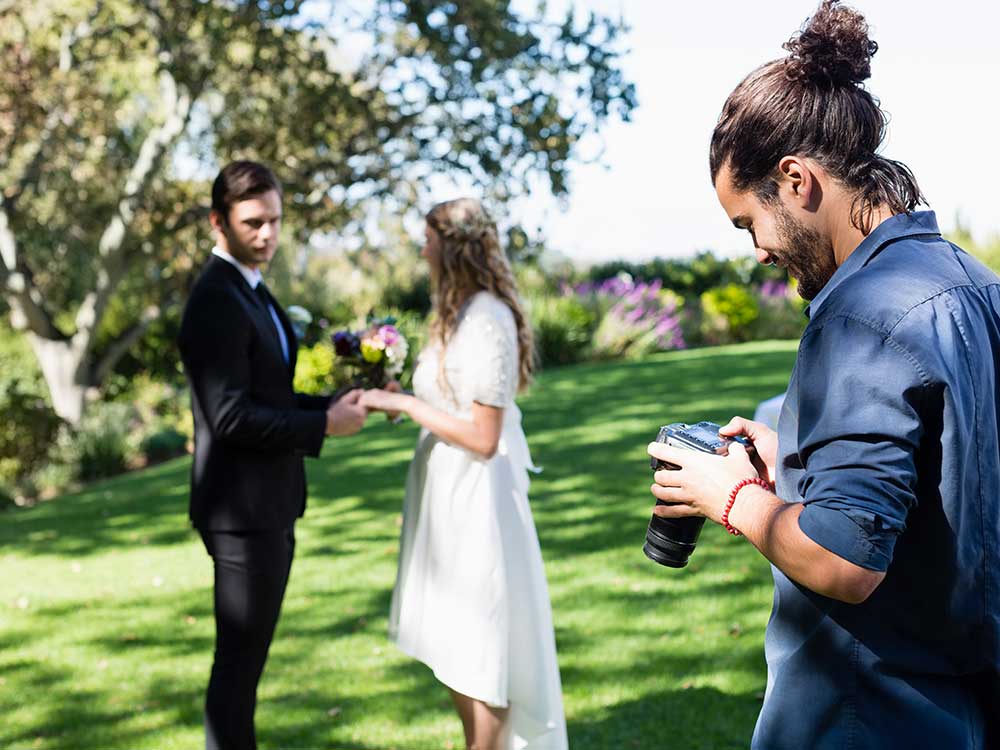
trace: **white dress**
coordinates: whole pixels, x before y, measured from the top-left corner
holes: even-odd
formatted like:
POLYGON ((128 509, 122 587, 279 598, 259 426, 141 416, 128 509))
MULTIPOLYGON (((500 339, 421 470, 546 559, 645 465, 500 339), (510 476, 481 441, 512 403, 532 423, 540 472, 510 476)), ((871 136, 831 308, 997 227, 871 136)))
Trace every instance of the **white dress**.
POLYGON ((480 291, 467 304, 445 354, 446 376, 453 394, 439 385, 439 348, 432 344, 422 351, 413 378, 415 395, 433 406, 461 418, 471 419, 472 402, 504 408, 503 425, 497 454, 487 461, 422 429, 407 477, 398 574, 390 612, 389 633, 402 651, 428 665, 442 684, 495 707, 508 707, 508 750, 565 750, 568 746, 549 597, 540 549, 527 497, 528 471, 532 465, 514 396, 518 381, 518 351, 515 321, 509 308, 495 296, 480 291))

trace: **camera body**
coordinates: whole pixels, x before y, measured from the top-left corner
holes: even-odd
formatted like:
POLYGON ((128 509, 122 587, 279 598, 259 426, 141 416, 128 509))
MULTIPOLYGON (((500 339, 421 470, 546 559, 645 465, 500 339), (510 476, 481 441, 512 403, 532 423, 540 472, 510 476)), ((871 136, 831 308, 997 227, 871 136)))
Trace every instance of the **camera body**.
MULTIPOLYGON (((661 427, 654 442, 663 443, 673 447, 710 453, 717 455, 726 455, 730 444, 735 441, 741 442, 749 450, 751 446, 747 440, 741 437, 731 438, 720 436, 718 432, 720 425, 706 420, 692 425, 685 423, 674 423, 661 427)), ((651 458, 651 467, 654 471, 665 468, 672 469, 678 468, 656 458, 651 458)))
MULTIPOLYGON (((662 518, 654 514, 650 521, 643 550, 647 557, 664 566, 679 568, 686 566, 705 521, 704 517, 662 518)), ((738 441, 751 451, 753 446, 743 437, 728 438, 719 435, 720 425, 707 421, 702 421, 694 424, 674 423, 660 427, 655 441, 677 448, 722 456, 726 455, 732 442, 738 441)), ((662 469, 673 470, 679 467, 652 457, 650 466, 654 471, 662 469)), ((669 505, 665 501, 657 500, 657 505, 669 505)))

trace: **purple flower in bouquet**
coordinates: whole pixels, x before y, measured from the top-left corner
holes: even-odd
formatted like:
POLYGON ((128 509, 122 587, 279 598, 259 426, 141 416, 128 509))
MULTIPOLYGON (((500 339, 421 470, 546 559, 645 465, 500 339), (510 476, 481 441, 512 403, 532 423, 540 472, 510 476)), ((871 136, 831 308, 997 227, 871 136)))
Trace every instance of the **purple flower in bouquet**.
POLYGON ((369 328, 358 332, 346 330, 333 333, 332 340, 336 354, 356 371, 354 384, 365 387, 382 387, 391 379, 397 379, 402 373, 408 353, 408 344, 404 336, 395 326, 392 318, 374 318, 369 320, 369 328))
POLYGON ((336 332, 332 335, 332 339, 335 351, 338 356, 348 357, 353 356, 360 355, 360 338, 353 332, 344 330, 336 332))

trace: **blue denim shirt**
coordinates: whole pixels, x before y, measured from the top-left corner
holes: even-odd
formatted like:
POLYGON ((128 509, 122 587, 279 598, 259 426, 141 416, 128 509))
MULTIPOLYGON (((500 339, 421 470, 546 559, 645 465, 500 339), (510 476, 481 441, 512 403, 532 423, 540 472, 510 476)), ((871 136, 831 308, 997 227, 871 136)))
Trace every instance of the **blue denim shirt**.
POLYGON ((959 750, 1000 746, 1000 654, 1000 449, 997 444, 1000 410, 1000 279, 976 260, 941 238, 932 211, 893 216, 877 227, 843 263, 812 303, 779 425, 778 495, 788 502, 804 503, 799 528, 819 545, 860 566, 887 574, 868 601, 852 606, 811 592, 774 569, 775 596, 765 642, 769 684, 751 746, 763 750, 842 750, 852 748, 959 750))

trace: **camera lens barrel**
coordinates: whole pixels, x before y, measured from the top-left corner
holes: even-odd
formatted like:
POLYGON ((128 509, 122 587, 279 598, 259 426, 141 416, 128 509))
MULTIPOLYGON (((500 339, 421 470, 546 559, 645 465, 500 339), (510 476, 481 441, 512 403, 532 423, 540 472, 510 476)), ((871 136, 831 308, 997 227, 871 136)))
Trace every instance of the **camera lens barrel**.
MULTIPOLYGON (((705 521, 705 517, 697 516, 674 518, 663 518, 653 513, 648 526, 643 550, 647 557, 664 566, 675 568, 685 567, 695 547, 705 521)), ((720 426, 712 422, 703 421, 692 425, 685 423, 675 423, 661 427, 655 441, 679 448, 724 456, 728 451, 728 444, 734 440, 719 435, 720 426)), ((680 467, 652 457, 650 465, 654 471, 663 469, 675 470, 680 467)), ((753 448, 742 438, 735 438, 746 445, 749 451, 753 448)), ((657 499, 657 506, 670 504, 657 499)))
MULTIPOLYGON (((691 517, 668 519, 653 514, 648 527, 643 551, 648 558, 664 566, 676 568, 685 567, 695 547, 705 521, 705 517, 691 517)), ((667 505, 662 501, 658 500, 656 505, 667 505)))

